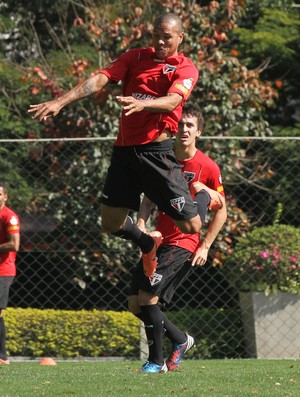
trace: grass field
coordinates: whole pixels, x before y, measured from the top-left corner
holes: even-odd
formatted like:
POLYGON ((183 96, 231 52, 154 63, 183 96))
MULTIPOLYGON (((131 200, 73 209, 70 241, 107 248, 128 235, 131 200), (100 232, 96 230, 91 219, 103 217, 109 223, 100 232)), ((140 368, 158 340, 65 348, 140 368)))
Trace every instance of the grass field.
POLYGON ((164 374, 143 374, 138 371, 142 363, 137 361, 107 362, 58 362, 56 366, 42 366, 37 362, 13 362, 8 366, 0 365, 0 397, 33 397, 37 396, 50 397, 68 396, 93 397, 129 396, 131 397, 152 396, 216 397, 242 397, 246 396, 269 397, 300 397, 300 360, 256 360, 185 360, 177 371, 164 374))

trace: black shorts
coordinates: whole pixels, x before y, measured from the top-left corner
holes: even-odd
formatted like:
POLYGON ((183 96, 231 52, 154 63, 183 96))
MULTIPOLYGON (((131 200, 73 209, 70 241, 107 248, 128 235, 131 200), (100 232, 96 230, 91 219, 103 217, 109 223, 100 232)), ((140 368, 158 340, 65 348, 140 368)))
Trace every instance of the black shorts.
POLYGON ((0 310, 3 309, 7 308, 9 295, 9 290, 14 278, 13 276, 0 276, 0 310))
POLYGON ((102 195, 102 203, 112 207, 125 208, 137 211, 139 210, 141 193, 143 193, 153 202, 157 205, 159 209, 167 214, 174 220, 186 220, 197 216, 198 212, 194 204, 190 194, 187 182, 184 178, 181 168, 175 157, 173 150, 172 142, 170 139, 162 142, 136 146, 123 147, 115 146, 113 150, 111 161, 102 195))
POLYGON ((192 269, 191 262, 187 260, 191 257, 192 253, 182 248, 175 246, 164 246, 160 246, 157 251, 158 265, 155 273, 150 278, 144 275, 142 258, 138 263, 133 273, 129 295, 138 295, 140 289, 142 290, 159 297, 161 303, 170 303, 175 291, 186 278, 192 269))

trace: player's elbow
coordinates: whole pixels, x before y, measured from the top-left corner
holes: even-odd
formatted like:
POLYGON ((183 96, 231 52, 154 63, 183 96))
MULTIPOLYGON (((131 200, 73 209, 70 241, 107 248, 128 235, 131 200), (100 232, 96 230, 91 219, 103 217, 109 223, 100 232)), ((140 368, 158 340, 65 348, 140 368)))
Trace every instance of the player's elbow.
POLYGON ((218 210, 214 213, 217 215, 219 220, 224 222, 222 223, 224 224, 226 222, 227 218, 227 208, 225 203, 224 203, 221 209, 218 210))

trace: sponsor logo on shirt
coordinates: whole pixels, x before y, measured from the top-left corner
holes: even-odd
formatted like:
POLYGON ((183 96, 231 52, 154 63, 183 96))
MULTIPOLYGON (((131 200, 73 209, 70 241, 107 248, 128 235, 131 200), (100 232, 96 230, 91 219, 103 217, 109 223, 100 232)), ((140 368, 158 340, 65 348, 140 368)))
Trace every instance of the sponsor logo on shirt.
POLYGON ((159 274, 155 273, 153 275, 149 277, 149 279, 151 286, 153 286, 157 284, 162 280, 163 276, 159 274))
POLYGON ((191 78, 189 79, 184 79, 183 82, 184 87, 186 87, 189 91, 192 87, 193 79, 191 78))
POLYGON ((179 212, 181 212, 185 204, 185 200, 183 196, 181 197, 175 198, 170 200, 170 202, 171 206, 179 212))
POLYGON ((195 177, 196 174, 192 172, 184 171, 184 177, 188 183, 192 181, 195 177))
POLYGON ((175 85, 175 89, 176 88, 181 91, 186 95, 188 94, 188 89, 183 86, 182 84, 176 83, 175 85))
POLYGON ((142 100, 147 100, 156 99, 156 97, 148 94, 136 93, 132 93, 132 95, 135 99, 142 100))
POLYGON ((163 66, 163 74, 165 74, 174 72, 177 68, 176 66, 172 66, 172 65, 167 64, 163 66))
POLYGON ((184 79, 182 84, 178 83, 174 86, 181 91, 186 95, 187 95, 189 91, 192 87, 193 83, 193 79, 191 78, 187 79, 184 79))
POLYGON ((9 222, 11 225, 18 225, 18 221, 16 217, 14 216, 13 215, 9 222))

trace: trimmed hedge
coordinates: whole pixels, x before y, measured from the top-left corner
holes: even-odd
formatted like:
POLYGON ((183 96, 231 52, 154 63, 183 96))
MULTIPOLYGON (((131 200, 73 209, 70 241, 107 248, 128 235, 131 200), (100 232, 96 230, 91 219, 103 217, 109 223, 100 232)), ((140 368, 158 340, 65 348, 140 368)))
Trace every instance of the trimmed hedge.
MULTIPOLYGON (((140 335, 139 331, 140 321, 129 312, 101 311, 95 309, 91 311, 84 310, 74 311, 67 310, 7 308, 5 312, 5 319, 7 330, 7 347, 9 356, 19 356, 34 357, 49 356, 66 358, 87 357, 122 357, 138 359, 140 354, 140 335)), ((187 357, 199 359, 220 358, 233 358, 243 356, 243 337, 241 320, 236 309, 185 309, 178 311, 171 311, 167 313, 169 319, 181 329, 188 332, 196 338, 196 347, 187 353, 187 357)), ((164 338, 164 356, 168 355, 170 348, 170 342, 164 338)))
POLYGON ((75 357, 99 357, 114 356, 139 357, 139 321, 129 312, 102 311, 96 310, 89 311, 85 310, 76 311, 47 309, 47 310, 34 309, 8 308, 5 312, 5 320, 7 331, 7 348, 9 356, 26 356, 30 357, 51 356, 68 358, 75 357))

